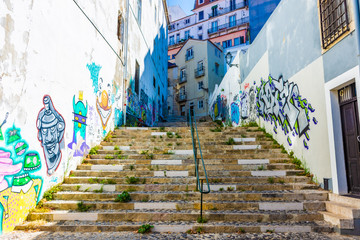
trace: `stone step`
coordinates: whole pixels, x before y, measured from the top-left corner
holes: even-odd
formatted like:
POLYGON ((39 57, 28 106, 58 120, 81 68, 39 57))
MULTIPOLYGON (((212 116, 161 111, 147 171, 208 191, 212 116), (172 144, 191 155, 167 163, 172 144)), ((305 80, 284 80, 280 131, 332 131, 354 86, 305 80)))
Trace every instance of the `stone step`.
POLYGON ((352 197, 337 195, 339 194, 329 193, 329 200, 333 202, 336 202, 345 204, 353 207, 354 208, 360 209, 360 199, 352 197))
POLYGON ((345 218, 347 219, 360 218, 360 209, 356 209, 352 206, 347 204, 336 202, 329 201, 327 202, 326 203, 326 211, 339 215, 341 215, 345 218))
MULTIPOLYGON (((64 191, 80 191, 89 192, 98 191, 111 192, 126 191, 130 192, 139 191, 155 192, 164 191, 195 191, 196 185, 192 180, 188 184, 184 183, 180 184, 151 184, 153 183, 145 184, 118 184, 114 185, 104 184, 81 184, 77 183, 73 184, 63 184, 62 187, 64 191)), ((300 183, 291 183, 287 184, 234 184, 210 185, 211 192, 220 192, 237 191, 235 192, 244 191, 278 191, 301 190, 305 190, 318 189, 318 187, 312 184, 300 183)))
MULTIPOLYGON (((132 222, 141 221, 194 221, 199 217, 199 212, 192 210, 187 211, 167 210, 150 211, 136 210, 99 211, 83 212, 74 212, 66 210, 56 210, 51 212, 39 213, 33 212, 29 214, 28 219, 30 221, 42 220, 49 221, 111 221, 117 221, 120 219, 124 221, 134 221, 132 222)), ((269 211, 254 211, 249 212, 247 211, 232 211, 210 212, 210 211, 203 213, 203 217, 209 220, 209 222, 225 221, 234 222, 232 221, 241 222, 282 222, 319 221, 323 220, 323 215, 317 212, 307 211, 279 211, 275 212, 269 211)))
POLYGON ((226 223, 218 222, 204 223, 200 224, 194 221, 182 222, 164 222, 160 223, 156 222, 106 222, 99 224, 95 222, 83 221, 60 221, 56 222, 41 222, 42 225, 37 225, 32 222, 25 222, 21 225, 17 226, 15 230, 37 230, 51 232, 112 232, 129 231, 133 232, 138 230, 142 225, 149 224, 155 227, 150 231, 160 233, 167 233, 171 232, 176 233, 184 233, 189 231, 196 232, 201 228, 201 231, 208 233, 232 233, 242 231, 248 233, 264 233, 270 231, 277 233, 291 232, 295 233, 318 232, 329 233, 333 231, 332 227, 320 222, 306 223, 300 222, 267 224, 261 223, 253 223, 249 224, 243 223, 232 223, 234 222, 226 223))
POLYGON ((354 220, 352 219, 348 219, 346 218, 342 215, 337 214, 325 211, 319 211, 323 216, 324 220, 329 223, 341 229, 350 229, 348 230, 354 229, 354 220))
MULTIPOLYGON (((261 202, 266 201, 327 201, 327 192, 318 190, 296 190, 294 191, 279 191, 245 192, 232 192, 226 191, 218 193, 212 192, 209 194, 203 194, 203 201, 230 201, 234 200, 239 201, 257 201, 261 202)), ((131 198, 135 201, 160 201, 164 199, 178 201, 178 200, 197 201, 200 199, 200 192, 194 192, 195 188, 195 185, 191 185, 186 191, 170 192, 171 191, 165 192, 131 192, 131 198)), ((68 186, 67 184, 66 189, 72 192, 66 192, 66 191, 55 193, 55 200, 67 200, 108 201, 115 199, 118 194, 122 192, 115 192, 111 193, 107 192, 100 193, 86 192, 81 192, 76 190, 76 185, 68 186)), ((63 186, 64 191, 65 186, 63 186)))
MULTIPOLYGON (((185 210, 200 210, 200 201, 174 201, 170 202, 166 201, 150 202, 134 202, 122 203, 114 202, 115 197, 112 201, 102 201, 104 202, 95 201, 71 200, 56 200, 45 202, 43 206, 56 210, 72 210, 76 211, 78 208, 78 203, 83 202, 84 206, 89 206, 92 211, 103 210, 178 210, 176 211, 185 210)), ((325 203, 318 201, 290 202, 265 202, 243 201, 203 201, 203 211, 212 211, 214 212, 228 210, 242 210, 251 211, 255 210, 270 211, 325 211, 325 203)))

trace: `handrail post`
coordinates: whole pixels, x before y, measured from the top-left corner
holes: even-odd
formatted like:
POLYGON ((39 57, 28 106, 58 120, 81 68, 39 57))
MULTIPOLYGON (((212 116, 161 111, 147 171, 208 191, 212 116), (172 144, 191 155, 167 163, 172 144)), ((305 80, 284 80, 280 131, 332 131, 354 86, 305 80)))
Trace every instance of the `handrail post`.
POLYGON ((200 213, 200 218, 202 221, 203 217, 202 219, 203 205, 203 180, 205 179, 201 179, 201 191, 202 189, 201 194, 201 198, 200 213))

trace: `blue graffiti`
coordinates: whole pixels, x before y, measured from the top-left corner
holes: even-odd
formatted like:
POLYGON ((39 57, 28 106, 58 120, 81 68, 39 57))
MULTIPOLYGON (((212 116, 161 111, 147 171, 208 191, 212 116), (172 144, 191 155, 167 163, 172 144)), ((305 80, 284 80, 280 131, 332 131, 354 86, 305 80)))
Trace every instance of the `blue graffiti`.
POLYGON ((239 105, 237 103, 233 102, 231 105, 231 116, 232 122, 236 123, 238 125, 240 120, 239 109, 239 105))
POLYGON ((94 63, 90 64, 87 64, 87 67, 90 72, 92 81, 93 81, 94 93, 97 93, 99 89, 98 88, 98 81, 100 69, 103 68, 99 65, 97 65, 94 63))

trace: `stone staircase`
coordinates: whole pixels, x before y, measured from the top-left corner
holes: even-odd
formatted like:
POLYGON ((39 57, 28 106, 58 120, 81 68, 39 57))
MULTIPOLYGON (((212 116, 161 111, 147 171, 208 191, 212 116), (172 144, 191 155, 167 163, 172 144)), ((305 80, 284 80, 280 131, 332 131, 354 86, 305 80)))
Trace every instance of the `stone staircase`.
MULTIPOLYGON (((256 127, 222 128, 221 132, 211 123, 198 123, 199 135, 211 189, 211 193, 203 195, 204 202, 203 223, 197 223, 200 211, 200 194, 197 190, 190 128, 128 128, 115 130, 112 136, 102 143, 97 153, 85 158, 82 164, 66 178, 59 191, 53 195, 53 200, 43 202, 42 206, 31 213, 24 224, 17 226, 17 230, 36 229, 43 231, 95 231, 137 231, 142 225, 151 224, 153 232, 200 232, 215 233, 270 232, 332 232, 332 227, 324 222, 324 218, 320 211, 325 211, 329 193, 320 189, 298 170, 281 148, 256 127), (117 202, 113 201, 126 190, 132 199, 128 202, 117 202), (227 145, 228 138, 233 138, 235 144, 227 145)), ((202 168, 199 173, 203 176, 202 168)))

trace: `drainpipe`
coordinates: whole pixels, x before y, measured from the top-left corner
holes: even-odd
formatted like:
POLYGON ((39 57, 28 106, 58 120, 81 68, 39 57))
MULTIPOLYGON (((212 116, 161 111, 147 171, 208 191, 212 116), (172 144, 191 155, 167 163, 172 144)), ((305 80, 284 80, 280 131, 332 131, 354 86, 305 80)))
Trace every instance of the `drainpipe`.
POLYGON ((124 62, 123 71, 122 90, 122 97, 123 101, 122 108, 123 120, 123 124, 126 125, 126 110, 127 106, 126 97, 125 80, 127 77, 127 66, 128 58, 127 60, 128 52, 128 35, 129 17, 129 0, 126 0, 126 16, 125 21, 126 19, 125 33, 125 37, 124 42, 125 40, 124 51, 124 62), (125 105, 126 103, 126 107, 125 105))
POLYGON ((358 63, 360 66, 360 12, 359 12, 360 10, 359 5, 360 7, 359 0, 353 0, 354 11, 355 29, 355 33, 357 41, 357 51, 358 63))

